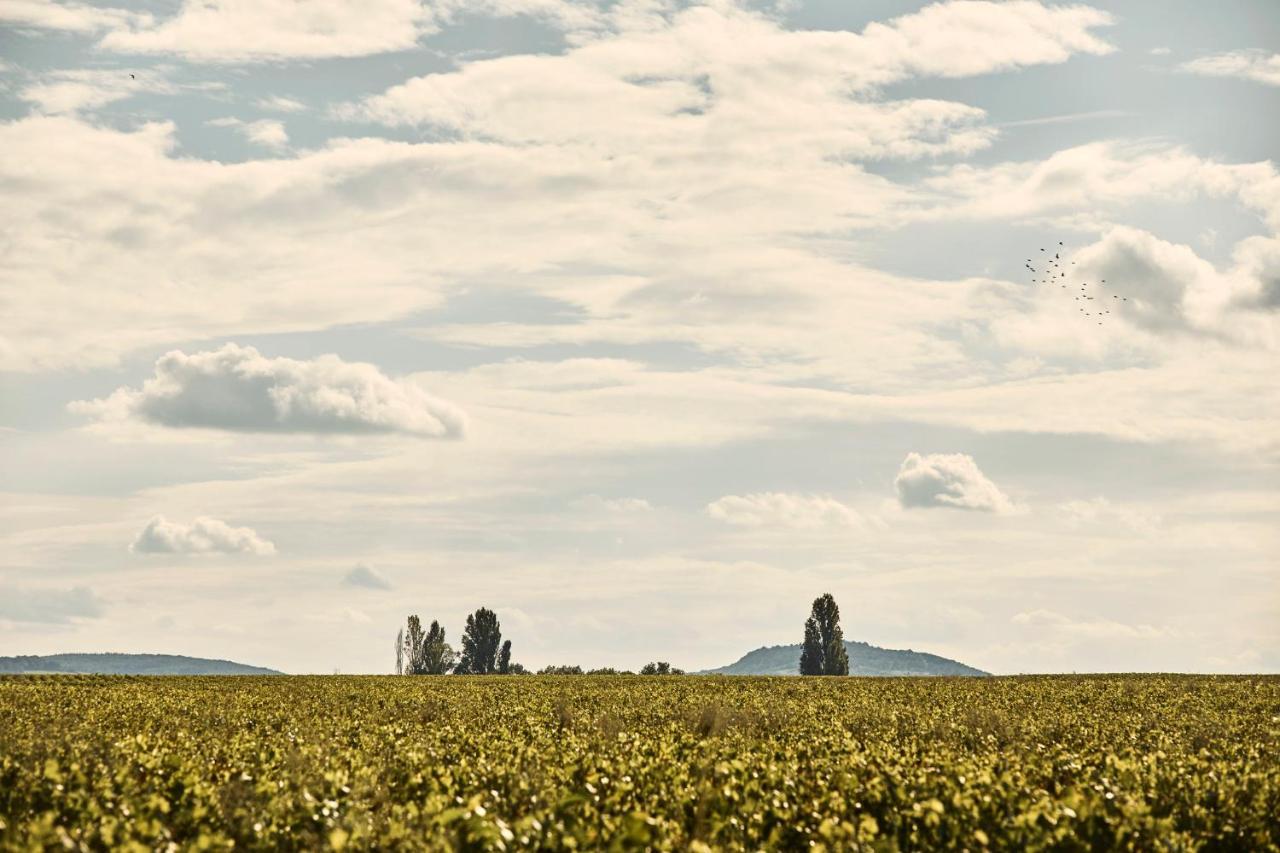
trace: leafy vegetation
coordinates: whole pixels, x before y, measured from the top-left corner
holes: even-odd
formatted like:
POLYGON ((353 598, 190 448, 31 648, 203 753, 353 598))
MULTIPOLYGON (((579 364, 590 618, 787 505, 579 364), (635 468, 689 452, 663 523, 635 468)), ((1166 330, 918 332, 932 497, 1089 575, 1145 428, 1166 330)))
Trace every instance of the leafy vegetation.
POLYGON ((944 679, 534 677, 389 678, 385 677, 141 678, 86 676, 0 677, 0 849, 230 849, 515 849, 519 848, 638 849, 1164 849, 1277 850, 1280 844, 1280 678, 1266 677, 1137 676, 944 679))

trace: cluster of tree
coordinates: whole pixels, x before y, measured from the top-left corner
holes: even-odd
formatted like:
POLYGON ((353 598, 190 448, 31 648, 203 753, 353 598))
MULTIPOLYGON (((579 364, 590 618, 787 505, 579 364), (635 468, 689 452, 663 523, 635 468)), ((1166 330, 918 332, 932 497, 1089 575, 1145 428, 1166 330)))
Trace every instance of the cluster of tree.
POLYGON ((640 675, 684 675, 685 671, 678 668, 673 668, 667 661, 658 661, 645 664, 640 671, 640 675))
POLYGON ((416 614, 408 617, 407 626, 398 633, 396 640, 396 671, 397 675, 490 674, 524 674, 524 667, 511 661, 511 640, 502 641, 500 622, 494 612, 482 607, 467 617, 466 624, 461 640, 461 652, 456 652, 446 640, 446 630, 433 620, 428 630, 424 632, 419 618, 416 614))
MULTIPOLYGON (((630 676, 637 674, 629 670, 618 670, 612 667, 604 667, 586 670, 578 665, 549 665, 537 671, 537 675, 562 675, 613 676, 623 675, 630 676)), ((651 663, 642 668, 640 674, 644 675, 659 674, 682 675, 685 671, 673 668, 666 662, 658 663, 651 663)))
POLYGON ((619 671, 613 668, 601 668, 585 670, 580 665, 548 665, 537 671, 537 675, 632 675, 631 671, 619 671))
POLYGON ((800 675, 848 675, 849 667, 847 652, 840 623, 839 609, 832 595, 827 593, 813 601, 811 614, 804 625, 804 638, 799 665, 800 675))

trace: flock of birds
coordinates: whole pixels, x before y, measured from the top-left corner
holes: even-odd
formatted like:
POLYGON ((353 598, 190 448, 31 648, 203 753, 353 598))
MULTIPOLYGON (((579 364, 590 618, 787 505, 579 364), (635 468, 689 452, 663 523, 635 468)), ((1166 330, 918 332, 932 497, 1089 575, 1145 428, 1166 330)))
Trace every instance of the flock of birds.
MULTIPOLYGON (((1032 258, 1026 259, 1025 268, 1038 278, 1033 278, 1031 282, 1047 285, 1057 284, 1063 289, 1071 290, 1077 287, 1076 283, 1067 279, 1068 265, 1075 265, 1075 261, 1068 262, 1061 256, 1063 252, 1063 243, 1059 241, 1057 250, 1053 252, 1052 259, 1048 257, 1049 250, 1040 247, 1045 263, 1043 269, 1037 269, 1032 262, 1032 258)), ((1078 310, 1086 317, 1096 317, 1098 325, 1102 325, 1106 316, 1112 313, 1106 301, 1107 295, 1118 302, 1128 302, 1128 297, 1118 294, 1106 294, 1101 292, 1101 287, 1106 284, 1106 279, 1101 279, 1091 292, 1087 281, 1078 284, 1079 293, 1074 294, 1074 300, 1082 303, 1078 310)))

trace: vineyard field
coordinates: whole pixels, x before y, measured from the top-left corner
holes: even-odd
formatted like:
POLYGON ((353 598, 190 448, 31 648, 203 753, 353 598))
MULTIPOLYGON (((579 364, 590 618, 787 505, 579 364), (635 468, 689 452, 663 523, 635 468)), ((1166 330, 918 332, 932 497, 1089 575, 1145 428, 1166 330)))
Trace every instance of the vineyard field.
POLYGON ((982 678, 486 677, 137 677, 68 675, 0 677, 0 849, 402 849, 909 850, 1280 849, 1280 678, 1140 675, 982 678))

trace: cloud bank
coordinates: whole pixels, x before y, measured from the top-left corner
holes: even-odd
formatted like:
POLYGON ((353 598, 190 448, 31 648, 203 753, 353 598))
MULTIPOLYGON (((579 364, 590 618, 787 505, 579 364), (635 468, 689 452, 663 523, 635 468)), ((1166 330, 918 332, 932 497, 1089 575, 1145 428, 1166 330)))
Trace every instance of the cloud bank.
POLYGON ((220 520, 207 517, 198 517, 189 525, 168 521, 160 514, 149 520, 130 546, 131 552, 145 554, 204 554, 208 553, 270 555, 275 553, 275 546, 248 527, 232 527, 220 520))
POLYGON ((979 469, 972 457, 964 454, 921 454, 912 452, 904 459, 895 481, 900 504, 905 508, 950 508, 997 513, 1006 513, 1013 511, 1013 503, 979 469))
POLYGON ((105 399, 72 403, 71 410, 108 421, 134 419, 172 428, 204 428, 243 432, 284 433, 400 433, 433 438, 458 438, 464 431, 464 417, 460 410, 410 384, 390 379, 371 364, 345 362, 331 354, 309 361, 264 357, 254 348, 228 344, 217 350, 192 353, 173 351, 157 360, 154 377, 146 381, 141 389, 121 388, 105 399))

